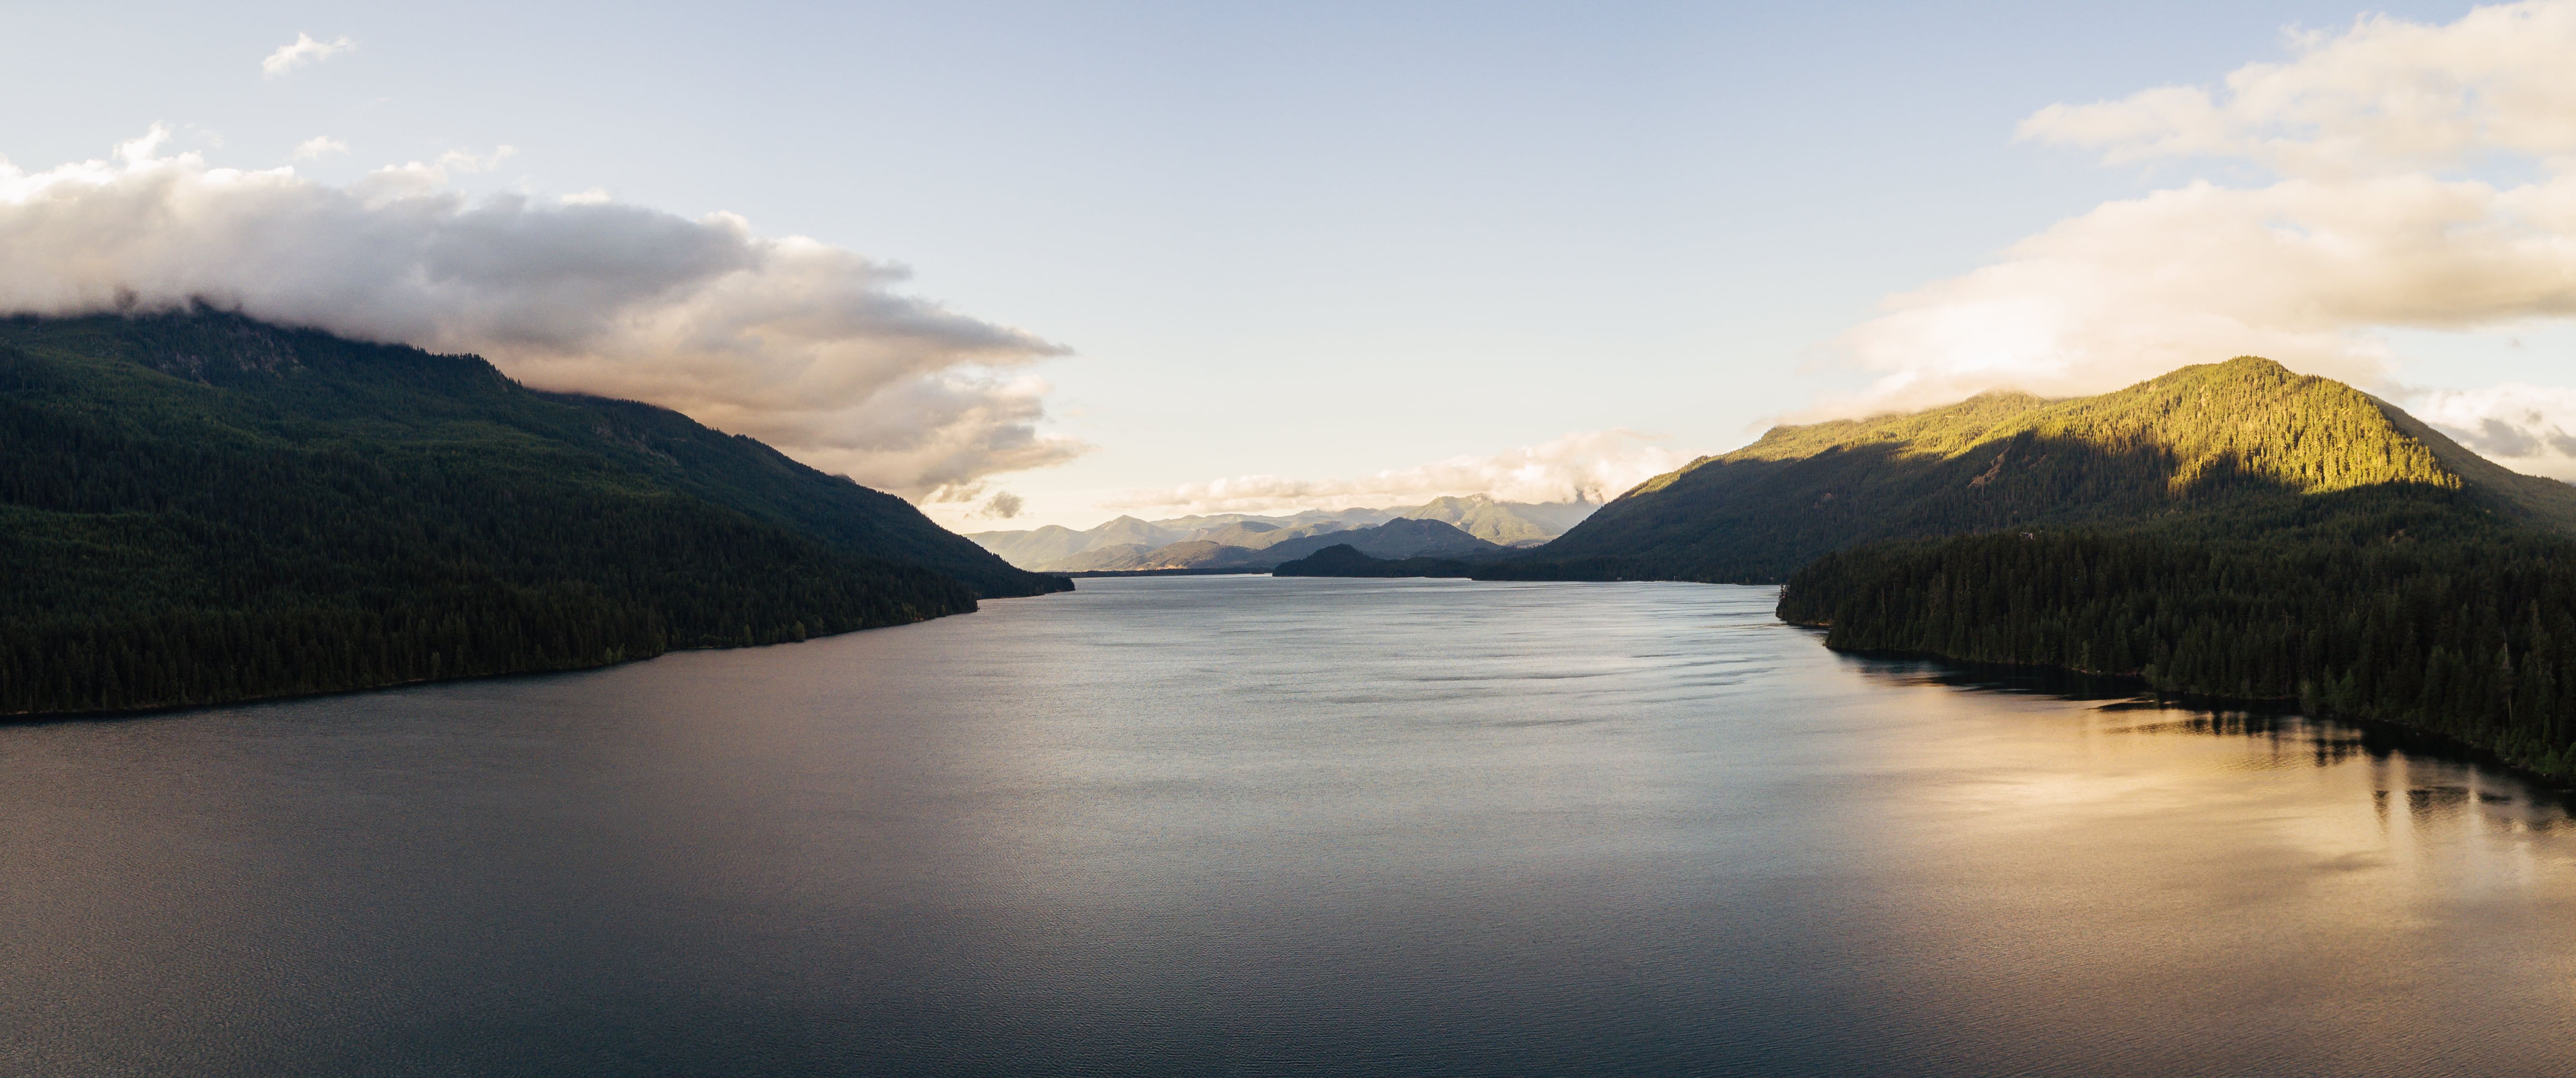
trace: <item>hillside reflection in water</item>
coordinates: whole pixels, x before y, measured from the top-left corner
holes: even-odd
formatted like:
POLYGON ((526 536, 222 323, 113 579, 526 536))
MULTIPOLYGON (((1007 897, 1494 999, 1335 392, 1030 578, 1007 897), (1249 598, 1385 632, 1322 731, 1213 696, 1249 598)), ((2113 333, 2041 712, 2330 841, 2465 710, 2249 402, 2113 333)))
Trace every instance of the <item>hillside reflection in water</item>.
POLYGON ((2565 986, 2576 981, 2576 838, 2559 795, 2389 734, 2286 715, 2165 708, 2079 684, 1824 651, 1813 633, 1772 621, 1769 588, 1166 577, 1085 581, 1078 595, 992 603, 978 615, 775 648, 680 655, 625 668, 123 720, 0 726, 0 971, 12 985, 0 1050, 6 1073, 1101 1073, 2428 1074, 2576 1072, 2565 986))

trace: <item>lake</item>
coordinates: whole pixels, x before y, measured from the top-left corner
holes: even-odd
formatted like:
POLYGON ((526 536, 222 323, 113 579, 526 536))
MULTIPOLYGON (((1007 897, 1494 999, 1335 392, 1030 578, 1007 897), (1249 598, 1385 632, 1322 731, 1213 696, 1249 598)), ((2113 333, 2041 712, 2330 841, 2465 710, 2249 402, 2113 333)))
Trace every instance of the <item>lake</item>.
POLYGON ((979 614, 770 648, 681 653, 630 666, 114 720, 0 725, 1 1073, 146 1075, 1147 1074, 2407 1075, 2576 1073, 2576 827, 2557 793, 2380 732, 2287 716, 2167 708, 1918 661, 1844 657, 1772 617, 1769 587, 1183 577, 1083 580, 1078 594, 987 603, 979 614))

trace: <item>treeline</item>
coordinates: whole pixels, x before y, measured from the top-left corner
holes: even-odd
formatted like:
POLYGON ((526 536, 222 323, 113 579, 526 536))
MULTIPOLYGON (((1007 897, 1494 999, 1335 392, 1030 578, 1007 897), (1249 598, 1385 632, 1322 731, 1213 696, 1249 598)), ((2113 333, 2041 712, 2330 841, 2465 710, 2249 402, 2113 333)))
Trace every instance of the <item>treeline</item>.
POLYGON ((1927 652, 1970 661, 2055 666, 2087 673, 2139 676, 2161 691, 2247 699, 2294 699, 2312 711, 2388 721, 2443 734, 2544 774, 2576 775, 2576 544, 2557 534, 2489 527, 2455 516, 2415 519, 2416 529, 2387 516, 2257 541, 2155 531, 2004 534, 1876 545, 1827 555, 1796 574, 1783 590, 1778 611, 1785 621, 1829 626, 1826 643, 1835 649, 1927 652))
POLYGON ((0 597, 0 713, 63 712, 205 704, 504 672, 579 668, 649 657, 674 648, 776 643, 969 611, 976 603, 966 585, 928 570, 859 558, 696 503, 551 502, 538 506, 450 499, 439 521, 378 507, 337 518, 326 527, 253 527, 188 514, 94 516, 0 510, 0 561, 29 572, 0 597))

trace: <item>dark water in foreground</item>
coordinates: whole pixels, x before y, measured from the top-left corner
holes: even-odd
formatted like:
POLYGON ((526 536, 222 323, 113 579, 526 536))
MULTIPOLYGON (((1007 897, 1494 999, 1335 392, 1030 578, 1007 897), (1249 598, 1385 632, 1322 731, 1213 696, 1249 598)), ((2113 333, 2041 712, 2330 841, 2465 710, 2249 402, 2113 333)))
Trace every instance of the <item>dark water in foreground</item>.
POLYGON ((19 1074, 1549 1073, 2434 1075, 2576 1073, 2576 828, 2553 795, 2472 766, 2395 751, 2343 726, 2130 707, 1945 683, 1937 667, 1841 657, 1771 618, 1768 588, 1185 577, 1086 581, 1078 595, 990 603, 981 614, 776 648, 676 655, 631 667, 128 720, 0 727, 0 1072, 19 1074))

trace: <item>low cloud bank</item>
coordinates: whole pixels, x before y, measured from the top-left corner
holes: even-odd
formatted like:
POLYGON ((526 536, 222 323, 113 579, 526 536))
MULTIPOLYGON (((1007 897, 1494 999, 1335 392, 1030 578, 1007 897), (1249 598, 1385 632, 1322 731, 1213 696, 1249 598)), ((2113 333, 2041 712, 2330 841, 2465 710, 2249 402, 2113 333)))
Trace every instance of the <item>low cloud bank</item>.
MULTIPOLYGON (((2399 358, 2379 331, 2391 327, 2471 331, 2576 314, 2576 123, 2576 2, 2545 1, 2480 8, 2446 26, 2367 16, 2341 32, 2292 34, 2289 60, 2242 66, 2218 88, 2167 86, 2096 104, 2049 106, 2020 125, 2023 139, 2099 152, 2106 163, 2189 160, 2272 174, 2260 187, 2199 180, 2099 207, 2008 248, 2000 262, 1887 300, 1886 313, 1836 342, 1860 367, 1880 374, 1862 395, 1823 403, 1803 419, 1918 408, 2005 386, 2055 396, 2104 392, 2186 365, 2253 353, 2415 403, 2394 377, 2399 358)), ((2565 454, 2543 435, 2565 428, 2524 402, 2569 391, 2525 389, 2423 396, 2429 415, 2489 451, 2527 462, 2565 454)))
POLYGON ((1307 508, 1388 507, 1417 504, 1439 497, 1485 493, 1500 501, 1540 503, 1584 500, 1602 503, 1644 480, 1680 467, 1697 456, 1653 444, 1653 439, 1627 429, 1572 433, 1545 443, 1485 456, 1461 456, 1406 469, 1384 471, 1355 479, 1321 480, 1252 475, 1165 488, 1136 490, 1102 504, 1104 508, 1157 516, 1230 512, 1257 513, 1290 512, 1307 508))
POLYGON ((196 153, 161 156, 159 128, 114 156, 32 173, 0 164, 0 312, 57 315, 181 307, 199 301, 259 318, 365 339, 483 355, 528 385, 647 401, 679 410, 715 428, 755 436, 808 463, 917 499, 972 486, 988 475, 1061 463, 1084 447, 1040 432, 1047 384, 1026 369, 1065 348, 898 293, 907 272, 807 238, 759 238, 742 218, 720 213, 697 219, 607 201, 540 202, 514 194, 472 200, 448 185, 448 170, 488 167, 501 153, 385 168, 343 188, 302 179, 289 168, 255 171, 211 167, 196 153))

